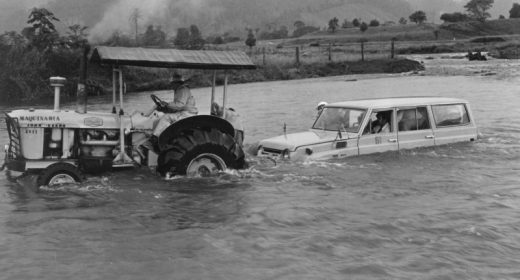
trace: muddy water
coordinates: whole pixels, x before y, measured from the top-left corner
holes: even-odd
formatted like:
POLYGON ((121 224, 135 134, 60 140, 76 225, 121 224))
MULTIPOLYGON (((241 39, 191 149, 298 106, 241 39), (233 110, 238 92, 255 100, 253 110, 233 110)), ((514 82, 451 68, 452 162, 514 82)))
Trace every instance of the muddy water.
MULTIPOLYGON (((123 171, 90 178, 82 184, 34 193, 29 186, 30 177, 11 182, 5 172, 0 173, 0 279, 520 279, 520 140, 520 77, 516 63, 509 74, 473 74, 469 76, 391 76, 342 77, 237 85, 231 86, 228 101, 242 114, 246 130, 246 145, 251 146, 260 139, 282 133, 285 122, 288 132, 300 131, 310 126, 315 113, 313 107, 320 101, 334 102, 353 98, 416 95, 459 97, 470 101, 484 137, 479 142, 322 162, 284 163, 275 166, 249 156, 252 168, 210 179, 177 179, 166 181, 143 169, 123 171)), ((131 94, 128 99, 128 112, 152 104, 147 94, 131 94)), ((210 89, 196 89, 194 93, 201 111, 208 112, 210 89)), ((92 99, 91 109, 109 111, 110 99, 92 99)), ((0 145, 8 141, 3 123, 0 132, 0 145)))

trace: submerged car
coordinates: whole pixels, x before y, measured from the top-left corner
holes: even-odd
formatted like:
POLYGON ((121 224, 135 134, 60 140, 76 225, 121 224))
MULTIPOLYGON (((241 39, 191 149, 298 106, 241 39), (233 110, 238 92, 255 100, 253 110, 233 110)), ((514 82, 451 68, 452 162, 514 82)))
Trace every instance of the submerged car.
POLYGON ((478 129, 468 101, 461 99, 438 97, 398 97, 396 98, 366 99, 334 103, 326 105, 319 114, 310 130, 305 132, 286 134, 260 141, 257 154, 261 156, 279 157, 293 160, 338 158, 359 155, 441 145, 458 142, 475 141, 478 135, 478 129))

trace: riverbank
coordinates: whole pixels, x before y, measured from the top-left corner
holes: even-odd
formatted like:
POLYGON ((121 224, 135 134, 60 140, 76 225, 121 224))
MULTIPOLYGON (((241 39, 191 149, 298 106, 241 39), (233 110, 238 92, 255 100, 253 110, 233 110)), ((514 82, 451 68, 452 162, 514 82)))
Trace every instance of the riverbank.
MULTIPOLYGON (((263 65, 259 65, 257 69, 253 70, 230 71, 229 80, 230 84, 283 80, 289 80, 355 74, 381 74, 410 72, 424 70, 424 66, 418 61, 405 58, 397 59, 380 59, 360 61, 344 61, 303 63, 299 65, 289 64, 278 64, 274 63, 263 65)), ((154 71, 156 78, 150 81, 143 81, 142 77, 144 69, 128 68, 126 75, 127 90, 130 92, 141 91, 161 90, 169 88, 168 82, 170 70, 154 71)), ((194 88, 211 86, 212 72, 191 70, 183 73, 190 78, 189 84, 194 88)), ((224 82, 223 74, 219 73, 216 80, 217 85, 222 85, 224 82)), ((106 89, 110 82, 105 78, 97 77, 106 89)))

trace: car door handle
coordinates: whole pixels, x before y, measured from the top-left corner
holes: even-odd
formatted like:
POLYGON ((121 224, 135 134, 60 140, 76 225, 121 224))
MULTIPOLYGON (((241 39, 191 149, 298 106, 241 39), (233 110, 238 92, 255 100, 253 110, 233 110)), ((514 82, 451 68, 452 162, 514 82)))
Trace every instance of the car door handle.
POLYGON ((424 137, 427 139, 433 139, 434 137, 434 135, 429 135, 424 137))
POLYGON ((392 142, 393 143, 397 142, 397 139, 393 138, 388 139, 388 142, 392 142))

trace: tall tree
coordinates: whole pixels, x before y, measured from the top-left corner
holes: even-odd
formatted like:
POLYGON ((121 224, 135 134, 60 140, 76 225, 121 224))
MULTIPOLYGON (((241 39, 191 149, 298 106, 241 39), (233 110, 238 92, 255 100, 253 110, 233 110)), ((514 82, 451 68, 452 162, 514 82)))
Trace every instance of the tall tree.
POLYGON ((190 39, 189 41, 190 49, 197 49, 195 50, 201 49, 204 47, 205 41, 202 37, 201 33, 199 29, 196 25, 191 25, 190 28, 190 39))
POLYGON ((368 24, 364 22, 363 22, 359 25, 360 31, 364 33, 368 28, 368 24))
POLYGON ((31 24, 31 27, 25 28, 22 33, 29 39, 31 45, 35 46, 38 50, 43 51, 47 51, 51 49, 58 39, 59 35, 55 28, 53 21, 59 21, 59 19, 55 17, 53 13, 44 8, 33 8, 29 16, 28 24, 31 24))
POLYGON ((250 49, 250 53, 252 53, 252 49, 256 44, 256 39, 252 29, 248 29, 248 34, 245 43, 250 49))
POLYGON ((410 21, 411 21, 417 24, 422 24, 425 20, 426 22, 427 18, 426 15, 424 11, 423 11, 420 10, 413 13, 409 16, 410 21))
POLYGON ((359 27, 360 26, 360 22, 359 19, 355 18, 352 22, 353 26, 355 27, 359 27))
POLYGON ((470 0, 464 7, 469 13, 475 19, 483 22, 484 21, 491 16, 489 12, 487 12, 492 6, 494 2, 494 0, 470 0))
POLYGON ((339 21, 337 17, 333 17, 335 18, 330 19, 328 25, 328 30, 333 33, 334 33, 339 26, 339 21))
POLYGON ((514 3, 510 11, 509 10, 510 18, 520 18, 520 4, 516 3, 514 3))
POLYGON ((135 39, 136 45, 138 42, 138 23, 139 21, 142 17, 140 10, 137 8, 135 8, 131 14, 129 18, 129 21, 134 25, 135 29, 135 39))
POLYGON ((178 27, 176 36, 174 40, 174 45, 181 49, 186 49, 189 47, 190 39, 190 33, 188 29, 186 28, 179 28, 178 27))
POLYGON ((88 34, 86 31, 88 28, 88 26, 83 26, 79 24, 75 24, 68 27, 67 36, 65 39, 67 40, 66 43, 72 48, 78 48, 83 46, 83 45, 87 43, 87 40, 88 34))
POLYGON ((379 21, 376 19, 374 19, 370 21, 369 26, 374 27, 376 27, 380 25, 379 21))

